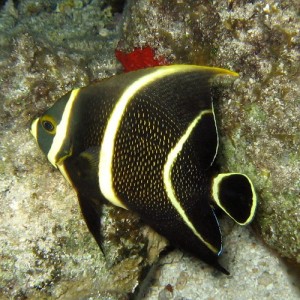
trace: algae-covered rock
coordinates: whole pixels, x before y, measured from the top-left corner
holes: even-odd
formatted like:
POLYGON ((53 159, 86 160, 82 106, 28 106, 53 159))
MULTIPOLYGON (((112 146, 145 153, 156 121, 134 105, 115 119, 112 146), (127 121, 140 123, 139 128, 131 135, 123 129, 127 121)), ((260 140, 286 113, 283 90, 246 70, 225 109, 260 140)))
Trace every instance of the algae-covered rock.
POLYGON ((163 55, 169 62, 184 63, 193 63, 201 65, 208 64, 211 54, 215 51, 213 43, 218 38, 218 25, 219 17, 213 4, 209 1, 193 1, 195 0, 179 1, 174 0, 166 1, 159 0, 154 2, 145 0, 139 1, 129 1, 130 5, 126 8, 126 18, 122 27, 122 36, 118 46, 122 50, 130 52, 135 47, 144 47, 149 45, 156 50, 157 56, 163 55))
POLYGON ((127 7, 127 17, 122 28, 122 37, 118 47, 124 51, 148 45, 155 49, 158 56, 164 56, 172 63, 190 63, 210 65, 227 68, 237 71, 240 75, 231 88, 222 88, 216 94, 215 101, 221 138, 221 152, 220 161, 223 171, 233 171, 245 173, 252 179, 259 195, 259 204, 254 225, 259 231, 265 242, 283 256, 295 262, 300 263, 300 134, 300 87, 299 83, 300 69, 299 3, 291 1, 191 1, 154 1, 142 0, 127 7))
POLYGON ((290 259, 295 262, 300 263, 300 125, 300 63, 299 6, 290 1, 273 1, 239 4, 234 1, 231 10, 226 11, 221 4, 218 8, 220 13, 221 23, 225 28, 220 41, 221 46, 216 58, 219 63, 230 59, 233 69, 240 73, 240 77, 235 83, 233 92, 226 94, 225 100, 220 102, 219 112, 221 116, 221 129, 225 133, 223 138, 225 167, 231 170, 243 171, 251 176, 254 182, 260 198, 255 225, 265 242, 282 256, 290 259))

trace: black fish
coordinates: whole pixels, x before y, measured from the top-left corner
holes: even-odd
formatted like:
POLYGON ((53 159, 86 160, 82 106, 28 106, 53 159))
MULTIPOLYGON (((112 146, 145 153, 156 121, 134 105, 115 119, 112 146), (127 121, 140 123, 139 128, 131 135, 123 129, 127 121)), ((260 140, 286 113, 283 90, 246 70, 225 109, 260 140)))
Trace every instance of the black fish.
POLYGON ((236 73, 224 69, 189 65, 174 65, 145 69, 115 76, 83 88, 73 90, 61 98, 43 115, 32 123, 31 131, 52 164, 59 169, 76 190, 84 217, 89 229, 101 248, 100 219, 98 206, 105 201, 115 205, 138 213, 144 221, 175 245, 195 255, 224 273, 229 274, 217 261, 222 249, 222 240, 218 223, 212 206, 217 205, 242 226, 248 223, 253 219, 256 206, 256 195, 250 179, 243 174, 229 173, 216 175, 213 165, 218 149, 218 136, 210 92, 210 80, 217 75, 237 76, 236 73))

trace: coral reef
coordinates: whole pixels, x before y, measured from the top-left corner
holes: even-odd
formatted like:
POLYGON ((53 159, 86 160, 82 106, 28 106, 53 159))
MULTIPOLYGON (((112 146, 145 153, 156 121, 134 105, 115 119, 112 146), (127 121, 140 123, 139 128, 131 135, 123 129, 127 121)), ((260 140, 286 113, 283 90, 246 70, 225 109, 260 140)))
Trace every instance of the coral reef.
POLYGON ((143 48, 136 48, 132 51, 128 53, 124 53, 123 51, 117 49, 115 52, 116 58, 122 63, 124 71, 125 72, 133 71, 145 68, 158 66, 163 65, 167 65, 168 63, 166 59, 162 57, 156 57, 155 51, 151 47, 147 46, 143 48))
POLYGON ((124 1, 76 0, 32 0, 16 1, 8 0, 0 2, 0 182, 1 225, 0 236, 0 299, 14 298, 19 299, 63 298, 68 299, 124 299, 138 284, 141 271, 156 259, 165 242, 141 224, 137 217, 116 208, 107 207, 102 221, 106 239, 104 258, 81 218, 75 193, 40 153, 29 132, 29 125, 34 116, 42 112, 67 91, 113 74, 121 69, 115 58, 115 49, 124 53, 149 46, 155 50, 154 62, 165 58, 168 62, 204 64, 227 68, 240 72, 240 78, 231 85, 213 89, 221 139, 220 162, 224 171, 240 171, 249 175, 257 188, 260 200, 254 227, 257 233, 248 228, 235 227, 230 221, 222 221, 225 249, 223 259, 233 275, 228 278, 217 274, 198 260, 178 251, 167 256, 162 262, 156 276, 157 280, 147 294, 146 299, 201 299, 205 297, 235 299, 237 289, 241 291, 241 298, 282 299, 286 294, 292 299, 298 299, 299 274, 290 278, 280 259, 260 242, 258 235, 280 255, 292 260, 292 271, 300 260, 299 139, 299 57, 299 1, 258 1, 150 0, 128 1, 124 9, 124 1))

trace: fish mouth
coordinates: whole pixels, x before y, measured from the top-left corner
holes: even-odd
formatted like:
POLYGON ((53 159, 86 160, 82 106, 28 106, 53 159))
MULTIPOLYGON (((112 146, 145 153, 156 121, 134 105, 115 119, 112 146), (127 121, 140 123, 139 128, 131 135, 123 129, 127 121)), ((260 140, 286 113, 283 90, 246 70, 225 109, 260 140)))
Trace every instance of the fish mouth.
POLYGON ((36 141, 37 141, 37 134, 38 124, 39 118, 37 118, 33 120, 31 124, 30 131, 31 135, 32 134, 36 141))

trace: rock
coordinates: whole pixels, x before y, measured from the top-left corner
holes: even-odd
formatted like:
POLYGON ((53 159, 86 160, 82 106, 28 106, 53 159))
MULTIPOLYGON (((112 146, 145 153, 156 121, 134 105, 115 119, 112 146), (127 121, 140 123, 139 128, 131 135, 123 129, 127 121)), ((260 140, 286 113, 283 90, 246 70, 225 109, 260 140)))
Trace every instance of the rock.
POLYGON ((179 251, 174 252, 162 259, 160 263, 160 267, 156 273, 156 278, 144 299, 158 299, 162 300, 169 299, 177 300, 182 299, 186 300, 191 299, 230 299, 234 300, 243 299, 285 299, 294 300, 299 299, 299 273, 294 277, 286 275, 293 270, 286 266, 278 257, 271 253, 252 231, 247 228, 236 226, 229 232, 227 232, 225 239, 225 252, 223 258, 227 260, 231 274, 230 276, 225 276, 213 271, 194 257, 184 255, 179 251))
POLYGON ((298 28, 300 21, 297 11, 296 3, 284 1, 280 3, 273 1, 248 3, 241 6, 233 1, 232 13, 218 7, 220 14, 221 22, 226 28, 220 42, 221 46, 216 58, 217 62, 230 60, 233 68, 241 74, 240 78, 235 82, 234 87, 230 93, 225 94, 225 100, 220 101, 219 114, 226 117, 221 118, 220 129, 224 133, 223 140, 225 168, 231 170, 242 171, 249 175, 253 180, 259 196, 259 204, 254 225, 266 243, 282 256, 291 260, 295 263, 300 264, 300 154, 298 150, 300 143, 299 127, 300 111, 300 88, 299 84, 300 66, 300 58, 299 47, 300 37, 298 28))

